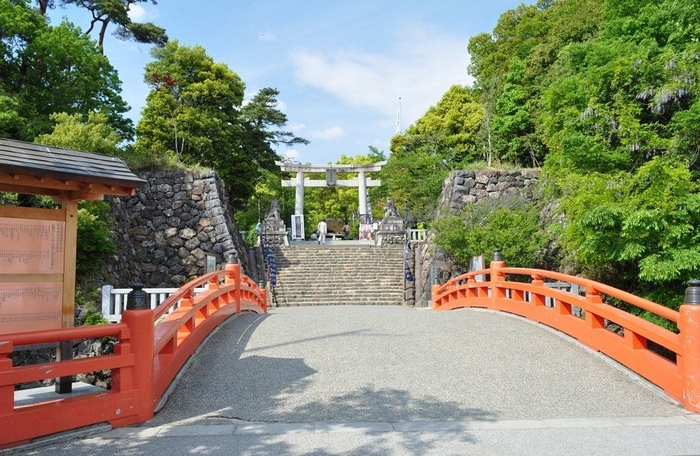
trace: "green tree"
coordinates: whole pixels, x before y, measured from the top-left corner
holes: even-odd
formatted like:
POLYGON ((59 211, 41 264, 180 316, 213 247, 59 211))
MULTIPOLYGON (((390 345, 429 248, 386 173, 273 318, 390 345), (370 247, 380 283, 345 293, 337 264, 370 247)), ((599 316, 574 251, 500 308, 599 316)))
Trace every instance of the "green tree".
POLYGON ((245 203, 239 209, 235 211, 234 215, 237 226, 241 229, 251 232, 255 230, 256 224, 264 218, 270 206, 273 199, 278 200, 280 207, 280 217, 289 225, 294 209, 294 189, 282 187, 279 170, 275 172, 262 168, 259 169, 260 177, 256 180, 253 192, 245 203))
POLYGON ((176 39, 161 48, 153 48, 151 52, 155 60, 145 67, 145 81, 152 87, 137 127, 137 138, 135 149, 141 163, 167 164, 168 160, 202 165, 216 170, 225 181, 231 198, 237 202, 244 201, 252 194, 257 173, 257 166, 248 159, 241 147, 242 130, 240 112, 244 91, 244 84, 239 77, 224 64, 214 62, 201 46, 189 47, 180 45, 176 39))
POLYGON ((116 28, 114 34, 117 38, 162 46, 168 41, 168 37, 164 29, 150 22, 141 23, 132 21, 128 14, 132 5, 140 3, 148 3, 157 4, 157 0, 57 0, 37 0, 40 14, 44 15, 58 3, 58 6, 74 5, 89 11, 92 17, 90 23, 85 32, 86 35, 90 35, 94 32, 98 35, 97 42, 101 51, 104 47, 104 41, 108 27, 113 24, 116 28))
POLYGON ((542 116, 539 121, 548 145, 553 152, 552 165, 560 168, 564 166, 597 171, 634 170, 656 156, 672 154, 691 164, 691 169, 697 170, 696 138, 690 125, 697 100, 699 68, 697 57, 700 32, 694 19, 699 19, 695 1, 664 2, 611 0, 605 3, 605 20, 601 26, 599 36, 588 42, 571 45, 561 52, 550 85, 543 90, 542 116))
POLYGON ((36 136, 50 132, 53 127, 52 114, 60 112, 85 116, 90 112, 102 112, 107 116, 110 125, 128 140, 133 133, 131 122, 123 117, 128 107, 121 97, 121 84, 115 71, 93 42, 72 25, 64 22, 56 26, 50 26, 44 18, 24 0, 0 2, 0 89, 0 136, 30 141, 36 136))
POLYGON ((271 88, 263 88, 248 102, 241 109, 241 150, 246 154, 248 162, 258 170, 257 180, 261 178, 260 170, 265 170, 279 176, 280 172, 274 161, 281 160, 273 147, 283 146, 287 147, 300 144, 308 144, 309 141, 282 129, 287 123, 287 115, 279 110, 277 98, 279 90, 271 88))
POLYGON ((437 104, 429 108, 427 112, 406 130, 406 134, 421 137, 432 138, 438 142, 434 146, 446 165, 451 169, 474 161, 479 158, 477 143, 477 137, 483 114, 482 108, 474 97, 473 92, 469 87, 454 85, 445 93, 437 104))
POLYGON ((597 0, 571 0, 549 1, 541 0, 535 5, 521 5, 502 14, 492 34, 483 33, 471 38, 468 47, 471 57, 469 71, 476 79, 474 86, 484 109, 484 119, 480 135, 480 147, 488 163, 502 161, 521 166, 539 166, 549 151, 547 142, 543 136, 539 121, 542 90, 547 87, 552 76, 552 67, 562 50, 569 44, 588 41, 598 33, 604 3, 597 0))
POLYGON ((120 143, 124 140, 120 134, 109 125, 107 116, 102 113, 89 113, 87 121, 83 122, 83 116, 76 114, 71 115, 64 113, 57 113, 50 116, 55 123, 54 129, 52 133, 38 136, 34 141, 41 144, 49 144, 53 146, 109 155, 121 155, 120 143))
POLYGON ((247 103, 241 108, 244 130, 245 149, 250 151, 251 157, 255 157, 261 165, 268 169, 275 169, 274 161, 280 158, 273 150, 271 146, 291 146, 310 143, 306 139, 296 136, 291 132, 282 130, 288 120, 286 114, 278 109, 278 102, 279 90, 272 88, 263 88, 247 103))
POLYGON ((174 163, 196 164, 216 170, 225 182, 234 208, 245 209, 250 203, 263 169, 278 173, 274 161, 278 158, 271 145, 304 143, 308 141, 281 130, 287 120, 286 116, 276 108, 278 91, 274 89, 263 89, 243 108, 244 82, 224 64, 214 62, 201 46, 189 47, 180 45, 176 39, 161 48, 153 48, 151 52, 155 60, 145 67, 145 81, 152 87, 137 128, 138 138, 134 148, 138 166, 174 163))
POLYGON ((544 157, 545 150, 535 131, 534 119, 532 115, 534 99, 528 94, 529 87, 522 82, 526 71, 525 63, 515 56, 511 61, 509 72, 504 77, 505 82, 500 97, 496 102, 492 121, 495 149, 499 151, 499 159, 508 162, 523 165, 539 166, 544 157))
POLYGON ((628 288, 641 281, 637 288, 648 292, 653 289, 658 297, 663 291, 673 294, 700 271, 700 230, 700 195, 688 169, 683 163, 659 157, 641 166, 637 172, 612 175, 597 174, 574 180, 562 200, 562 208, 571 220, 564 233, 565 246, 572 251, 587 276, 628 288))
POLYGON ((224 64, 214 62, 200 46, 191 47, 181 46, 175 39, 162 48, 153 48, 151 52, 155 60, 146 65, 144 79, 151 89, 137 129, 138 138, 136 147, 139 152, 155 157, 170 153, 179 161, 187 160, 214 168, 223 157, 219 157, 219 151, 237 149, 235 140, 240 140, 240 109, 243 99, 244 85, 240 78, 224 64))
POLYGON ((76 254, 76 272, 82 280, 86 275, 93 274, 100 269, 107 255, 116 252, 116 247, 111 238, 110 224, 114 223, 109 216, 110 205, 105 202, 82 201, 79 206, 78 215, 77 247, 76 254))
POLYGON ((391 141, 391 154, 388 159, 380 174, 382 185, 386 187, 388 194, 393 198, 397 208, 410 207, 413 219, 419 221, 428 221, 434 219, 437 203, 442 187, 442 183, 449 173, 450 169, 439 152, 439 137, 420 135, 410 135, 410 127, 405 134, 394 136, 391 141))
POLYGON ((436 219, 432 226, 436 234, 435 243, 463 264, 468 264, 471 257, 484 254, 488 262, 495 249, 501 249, 511 267, 536 267, 547 238, 544 232, 539 228, 540 208, 520 198, 499 200, 489 200, 465 206, 461 213, 443 216, 436 219))
POLYGON ((394 136, 391 142, 391 153, 386 166, 382 169, 381 178, 389 193, 394 199, 397 207, 409 207, 414 220, 426 221, 432 219, 442 186, 442 182, 450 171, 464 166, 478 159, 480 155, 478 144, 478 134, 483 118, 483 109, 469 88, 455 85, 448 90, 437 104, 430 109, 401 135, 394 136))

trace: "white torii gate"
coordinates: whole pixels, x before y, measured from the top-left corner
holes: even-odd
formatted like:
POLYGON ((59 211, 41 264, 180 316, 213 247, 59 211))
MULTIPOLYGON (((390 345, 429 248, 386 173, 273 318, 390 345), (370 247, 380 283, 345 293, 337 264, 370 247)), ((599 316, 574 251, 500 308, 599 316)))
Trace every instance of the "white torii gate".
MULTIPOLYGON (((358 187, 359 205, 358 210, 360 217, 368 215, 367 202, 367 188, 381 186, 381 181, 366 177, 367 172, 378 172, 388 162, 384 161, 376 163, 360 165, 319 165, 287 163, 275 161, 283 172, 297 172, 296 179, 282 181, 282 187, 296 187, 295 198, 295 218, 300 216, 303 221, 304 197, 304 187, 358 187), (304 173, 325 173, 326 180, 313 180, 304 176, 304 173), (345 180, 337 180, 337 172, 359 174, 356 178, 345 180)), ((294 219, 291 225, 295 226, 294 219)))

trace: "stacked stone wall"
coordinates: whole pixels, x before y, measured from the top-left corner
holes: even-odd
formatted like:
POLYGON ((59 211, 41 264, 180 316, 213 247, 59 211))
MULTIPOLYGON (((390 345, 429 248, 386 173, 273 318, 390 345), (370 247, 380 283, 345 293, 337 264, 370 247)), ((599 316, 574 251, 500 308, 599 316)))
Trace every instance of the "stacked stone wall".
POLYGON ((107 261, 105 270, 106 282, 118 286, 127 286, 135 280, 139 280, 150 287, 177 287, 206 272, 207 256, 214 255, 218 269, 225 264, 230 254, 234 254, 240 261, 244 272, 248 273, 247 249, 230 214, 229 204, 223 184, 213 172, 190 172, 156 172, 138 173, 148 183, 133 196, 110 198, 114 223, 114 240, 117 246, 117 253, 107 261))
MULTIPOLYGON (((462 170, 451 173, 443 183, 443 187, 437 213, 443 215, 460 212, 468 204, 475 204, 486 200, 507 198, 516 196, 532 200, 538 199, 539 170, 489 170, 476 171, 472 170, 462 170)), ((437 283, 442 283, 467 271, 466 267, 457 263, 442 249, 436 246, 434 242, 434 233, 430 232, 425 243, 419 244, 421 263, 416 269, 421 278, 416 282, 423 285, 416 292, 416 306, 426 306, 430 304, 431 300, 430 290, 433 280, 431 269, 438 274, 435 278, 437 283)))

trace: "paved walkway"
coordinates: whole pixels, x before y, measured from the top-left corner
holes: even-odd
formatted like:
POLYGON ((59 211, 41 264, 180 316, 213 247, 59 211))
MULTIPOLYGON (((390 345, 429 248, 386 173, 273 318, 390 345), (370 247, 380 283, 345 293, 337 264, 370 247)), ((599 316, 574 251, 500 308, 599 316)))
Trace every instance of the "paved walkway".
POLYGON ((92 436, 36 449, 31 454, 316 454, 320 455, 353 454, 700 454, 700 417, 683 410, 644 382, 553 331, 515 317, 483 311, 463 310, 442 313, 403 307, 304 307, 271 309, 268 315, 245 314, 226 323, 192 360, 163 409, 151 421, 139 427, 100 431, 92 436))

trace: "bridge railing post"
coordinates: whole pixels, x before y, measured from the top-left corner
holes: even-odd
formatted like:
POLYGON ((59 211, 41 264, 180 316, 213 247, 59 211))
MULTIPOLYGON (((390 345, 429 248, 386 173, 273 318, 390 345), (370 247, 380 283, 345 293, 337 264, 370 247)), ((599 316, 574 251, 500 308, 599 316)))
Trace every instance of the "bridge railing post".
POLYGON ((491 309, 495 311, 498 307, 498 300, 506 298, 506 290, 498 286, 499 283, 505 282, 505 274, 499 269, 507 266, 503 259, 500 249, 496 249, 493 255, 493 259, 490 263, 490 270, 492 289, 491 309))
POLYGON ((144 422, 154 417, 154 313, 149 304, 146 292, 142 289, 144 285, 140 283, 132 284, 133 290, 129 294, 127 301, 127 307, 122 316, 122 321, 130 328, 130 345, 135 357, 134 370, 132 380, 134 389, 137 393, 137 415, 140 422, 144 422))
POLYGON ((679 360, 682 364, 679 367, 683 380, 683 406, 687 409, 696 412, 700 412, 700 280, 691 280, 686 288, 684 304, 680 307, 678 324, 682 352, 679 360))
POLYGON ((229 258, 229 262, 225 266, 225 270, 229 272, 226 282, 235 284, 234 296, 236 308, 236 313, 241 313, 241 268, 239 264, 233 258, 229 258))

